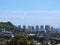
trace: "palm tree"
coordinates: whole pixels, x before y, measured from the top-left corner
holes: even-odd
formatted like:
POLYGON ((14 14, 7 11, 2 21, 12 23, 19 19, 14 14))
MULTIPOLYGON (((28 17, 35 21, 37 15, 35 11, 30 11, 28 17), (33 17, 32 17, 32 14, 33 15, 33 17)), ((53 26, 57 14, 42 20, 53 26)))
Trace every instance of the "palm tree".
POLYGON ((29 42, 25 36, 21 35, 16 35, 13 39, 12 37, 10 44, 13 45, 29 45, 29 42))

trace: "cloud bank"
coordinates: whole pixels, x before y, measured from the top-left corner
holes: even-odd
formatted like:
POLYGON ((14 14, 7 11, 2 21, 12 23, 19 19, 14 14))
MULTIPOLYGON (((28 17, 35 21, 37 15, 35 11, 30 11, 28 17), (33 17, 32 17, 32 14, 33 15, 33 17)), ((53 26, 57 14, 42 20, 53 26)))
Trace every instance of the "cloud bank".
POLYGON ((11 10, 3 10, 1 11, 0 12, 0 21, 6 22, 7 21, 11 21, 13 24, 18 25, 51 25, 55 27, 60 27, 60 11, 35 11, 37 10, 33 11, 23 11, 11 10))

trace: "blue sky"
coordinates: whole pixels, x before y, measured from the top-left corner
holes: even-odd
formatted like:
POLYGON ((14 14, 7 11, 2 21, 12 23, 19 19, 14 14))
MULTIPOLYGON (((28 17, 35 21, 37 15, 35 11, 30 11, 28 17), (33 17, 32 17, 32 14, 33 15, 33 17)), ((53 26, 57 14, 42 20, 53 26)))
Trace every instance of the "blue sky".
POLYGON ((13 23, 15 25, 50 25, 56 27, 60 27, 60 0, 0 0, 0 22, 3 21, 1 22, 5 22, 9 21, 13 23))

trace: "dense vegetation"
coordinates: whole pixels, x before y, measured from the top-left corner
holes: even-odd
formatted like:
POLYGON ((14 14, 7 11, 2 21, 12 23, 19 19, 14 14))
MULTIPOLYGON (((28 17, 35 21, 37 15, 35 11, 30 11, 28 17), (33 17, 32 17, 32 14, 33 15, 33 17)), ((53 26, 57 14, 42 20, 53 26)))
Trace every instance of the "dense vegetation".
POLYGON ((8 30, 17 30, 19 29, 10 22, 0 22, 0 28, 6 28, 8 30))
POLYGON ((16 36, 15 34, 15 37, 11 39, 11 40, 6 42, 6 45, 34 45, 33 42, 31 42, 27 39, 28 38, 22 35, 17 34, 16 36))

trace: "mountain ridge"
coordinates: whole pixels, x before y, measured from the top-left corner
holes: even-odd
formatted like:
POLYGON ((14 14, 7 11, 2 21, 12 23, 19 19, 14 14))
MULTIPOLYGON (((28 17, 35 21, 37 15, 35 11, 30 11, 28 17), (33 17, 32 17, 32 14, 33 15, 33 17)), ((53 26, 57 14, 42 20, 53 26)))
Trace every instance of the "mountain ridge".
POLYGON ((8 30, 18 30, 18 28, 10 22, 0 22, 0 29, 3 28, 7 29, 8 30))

